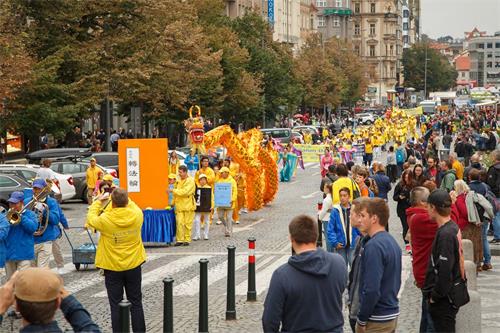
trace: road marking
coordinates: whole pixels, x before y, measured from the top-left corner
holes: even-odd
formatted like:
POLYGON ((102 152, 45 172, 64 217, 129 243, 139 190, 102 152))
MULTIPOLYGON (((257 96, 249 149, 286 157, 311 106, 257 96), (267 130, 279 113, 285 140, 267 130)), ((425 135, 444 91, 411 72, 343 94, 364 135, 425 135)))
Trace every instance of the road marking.
POLYGON ((312 167, 318 164, 315 162, 307 162, 309 163, 305 163, 304 166, 306 168, 312 167))
POLYGON ((255 226, 259 224, 265 220, 266 219, 260 219, 248 225, 246 225, 242 227, 235 227, 235 224, 233 224, 233 233, 236 233, 244 231, 252 230, 254 226, 255 226))
POLYGON ((319 166, 321 165, 317 164, 310 169, 318 169, 321 167, 319 166))
MULTIPOLYGON (((193 278, 178 285, 174 286, 174 292, 173 290, 175 296, 191 296, 196 295, 199 291, 200 277, 198 275, 193 278)), ((210 263, 207 265, 209 266, 208 273, 208 286, 227 276, 227 260, 224 261, 210 268, 210 263)), ((247 256, 241 255, 235 257, 235 272, 241 268, 247 264, 247 256)))
MULTIPOLYGON (((248 280, 246 279, 236 286, 236 295, 246 295, 248 287, 248 280)), ((261 260, 262 261, 256 261, 256 268, 255 266, 256 271, 257 271, 266 265, 276 259, 272 256, 261 260)))
POLYGON ((321 172, 316 172, 311 175, 313 176, 317 176, 321 174, 321 172))
POLYGON ((317 195, 321 193, 321 191, 316 191, 310 194, 301 196, 302 199, 308 199, 312 198, 317 195))
POLYGON ((295 184, 299 182, 298 180, 294 180, 294 181, 287 183, 290 185, 291 185, 295 184))
MULTIPOLYGON (((285 255, 280 257, 276 260, 270 265, 265 268, 264 270, 257 272, 256 277, 256 287, 257 295, 268 289, 271 277, 275 270, 282 265, 287 262, 289 256, 285 255)), ((236 295, 247 295, 247 285, 249 281, 245 280, 236 287, 236 295)))
POLYGON ((404 291, 406 282, 409 277, 411 270, 411 256, 407 255, 409 256, 402 256, 402 263, 401 282, 401 286, 398 295, 398 299, 402 297, 403 291, 404 291))
POLYGON ((291 243, 288 242, 279 252, 281 253, 279 254, 284 253, 291 253, 292 251, 291 252, 292 247, 291 243))
MULTIPOLYGON (((142 288, 152 283, 157 281, 161 281, 165 278, 172 275, 177 273, 188 267, 197 263, 200 259, 205 258, 210 258, 213 256, 201 255, 195 255, 193 256, 183 257, 179 259, 152 270, 142 275, 142 288)), ((107 297, 107 291, 105 290, 92 296, 93 297, 107 297)))

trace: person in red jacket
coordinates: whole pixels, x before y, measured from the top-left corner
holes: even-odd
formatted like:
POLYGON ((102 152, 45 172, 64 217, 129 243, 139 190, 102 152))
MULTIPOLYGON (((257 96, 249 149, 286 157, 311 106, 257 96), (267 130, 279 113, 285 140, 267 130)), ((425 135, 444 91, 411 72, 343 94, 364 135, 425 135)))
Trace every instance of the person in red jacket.
MULTIPOLYGON (((430 218, 427 208, 427 202, 430 192, 426 187, 418 187, 412 189, 410 193, 410 201, 411 207, 406 210, 407 219, 411 237, 411 244, 413 260, 412 259, 413 272, 417 287, 422 289, 424 285, 425 277, 431 254, 432 246, 438 226, 436 222, 430 218)), ((422 315, 420 325, 420 332, 430 332, 434 331, 431 317, 428 311, 428 303, 426 298, 422 296, 422 315)))

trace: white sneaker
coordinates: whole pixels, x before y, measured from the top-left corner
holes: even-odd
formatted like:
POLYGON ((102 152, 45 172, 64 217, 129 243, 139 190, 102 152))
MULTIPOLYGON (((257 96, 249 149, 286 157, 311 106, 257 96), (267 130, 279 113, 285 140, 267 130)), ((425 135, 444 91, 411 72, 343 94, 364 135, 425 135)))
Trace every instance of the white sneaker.
POLYGON ((205 235, 204 240, 209 240, 209 238, 210 237, 206 236, 205 235))
POLYGON ((242 212, 246 214, 248 213, 248 210, 245 208, 244 209, 243 207, 242 212))
POLYGON ((222 222, 223 221, 219 220, 215 223, 218 225, 222 224, 222 222))
POLYGON ((62 275, 64 272, 63 268, 57 268, 57 273, 60 275, 62 275))
POLYGON ((241 223, 238 221, 233 222, 238 225, 241 223))

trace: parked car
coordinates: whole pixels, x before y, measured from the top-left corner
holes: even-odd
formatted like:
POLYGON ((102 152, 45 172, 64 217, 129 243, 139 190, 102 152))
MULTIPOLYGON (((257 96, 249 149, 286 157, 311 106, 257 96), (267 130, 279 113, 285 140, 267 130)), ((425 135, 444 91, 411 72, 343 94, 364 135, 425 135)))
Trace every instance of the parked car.
POLYGON ((92 153, 92 155, 84 158, 81 160, 83 161, 90 164, 90 160, 91 158, 95 158, 97 164, 106 168, 108 168, 116 170, 118 178, 119 176, 119 157, 118 153, 114 152, 100 152, 96 153, 92 153))
POLYGON ((298 131, 303 132, 301 133, 308 132, 312 134, 313 143, 314 142, 318 142, 316 141, 321 140, 322 136, 321 128, 317 126, 307 125, 300 125, 302 126, 297 126, 293 127, 292 131, 298 131))
POLYGON ((290 128, 268 128, 266 129, 261 129, 261 131, 264 135, 268 135, 273 138, 279 140, 282 144, 287 144, 291 141, 292 137, 292 132, 290 128))
POLYGON ((7 211, 10 208, 7 201, 11 193, 15 191, 22 191, 26 188, 30 188, 30 184, 21 178, 17 177, 18 176, 4 174, 0 174, 0 213, 7 211))
POLYGON ((369 113, 360 113, 355 115, 355 118, 350 118, 349 121, 352 124, 355 119, 357 124, 358 125, 370 125, 374 123, 376 118, 375 117, 373 114, 369 113))
MULTIPOLYGON (((73 177, 70 175, 65 175, 55 172, 54 171, 56 179, 52 188, 56 199, 60 202, 74 198, 76 192, 75 187, 73 183, 73 177)), ((0 174, 9 174, 17 176, 23 179, 30 184, 36 177, 38 170, 41 166, 29 164, 23 165, 5 164, 0 166, 0 174)))
MULTIPOLYGON (((90 164, 90 162, 83 161, 64 160, 60 161, 56 161, 52 162, 51 169, 56 172, 65 175, 72 175, 76 192, 75 199, 80 199, 87 203, 87 192, 86 175, 86 171, 90 164)), ((114 178, 118 178, 116 170, 104 167, 98 164, 97 166, 104 171, 104 174, 111 174, 114 178)))
POLYGON ((53 149, 45 149, 36 151, 25 155, 26 158, 30 164, 41 164, 42 159, 51 159, 51 160, 63 158, 69 158, 77 156, 78 157, 84 157, 92 155, 90 148, 55 148, 53 149))
POLYGON ((302 144, 304 143, 304 139, 303 135, 300 132, 296 131, 292 131, 292 139, 294 143, 302 144))

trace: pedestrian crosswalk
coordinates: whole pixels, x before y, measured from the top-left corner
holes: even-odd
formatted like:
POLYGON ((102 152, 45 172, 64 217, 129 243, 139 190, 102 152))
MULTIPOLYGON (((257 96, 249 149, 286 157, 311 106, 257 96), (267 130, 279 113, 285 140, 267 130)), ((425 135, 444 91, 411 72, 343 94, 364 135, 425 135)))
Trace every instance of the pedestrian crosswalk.
MULTIPOLYGON (((167 277, 177 276, 174 283, 174 296, 194 296, 198 294, 199 288, 199 260, 203 258, 209 259, 208 272, 208 282, 209 288, 214 285, 225 286, 225 280, 227 276, 227 254, 223 252, 203 253, 186 252, 182 253, 149 253, 147 262, 143 265, 142 276, 142 288, 146 289, 158 284, 167 277)), ((85 292, 91 298, 106 298, 107 294, 104 285, 104 276, 97 270, 93 269, 77 272, 72 263, 67 263, 60 273, 67 282, 66 289, 71 293, 85 292)), ((288 261, 290 254, 288 245, 279 252, 257 252, 256 257, 256 289, 258 296, 268 289, 273 272, 288 261)), ((239 251, 235 257, 235 268, 237 280, 236 287, 236 295, 242 296, 246 295, 248 286, 248 254, 239 251)), ((404 289, 404 283, 411 273, 411 259, 404 255, 403 260, 402 284, 401 295, 404 289)))

